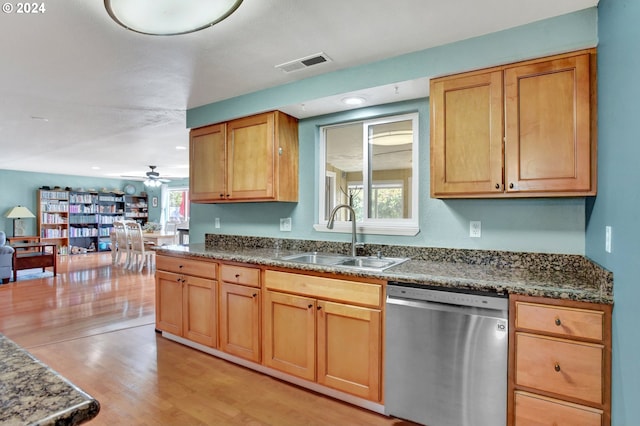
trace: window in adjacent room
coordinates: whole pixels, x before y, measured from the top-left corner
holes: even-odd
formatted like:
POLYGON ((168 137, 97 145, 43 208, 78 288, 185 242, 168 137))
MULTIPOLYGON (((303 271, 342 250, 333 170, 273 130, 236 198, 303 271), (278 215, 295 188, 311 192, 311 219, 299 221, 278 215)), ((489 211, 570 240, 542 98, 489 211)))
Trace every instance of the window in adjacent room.
MULTIPOLYGON (((402 235, 415 235, 418 231, 418 198, 417 194, 418 162, 418 113, 321 127, 321 160, 319 181, 323 187, 319 189, 320 220, 315 229, 326 232, 326 224, 333 208, 340 204, 347 204, 354 208, 359 232, 375 234, 402 235)), ((335 229, 350 232, 349 213, 348 209, 341 209, 337 212, 335 229)))

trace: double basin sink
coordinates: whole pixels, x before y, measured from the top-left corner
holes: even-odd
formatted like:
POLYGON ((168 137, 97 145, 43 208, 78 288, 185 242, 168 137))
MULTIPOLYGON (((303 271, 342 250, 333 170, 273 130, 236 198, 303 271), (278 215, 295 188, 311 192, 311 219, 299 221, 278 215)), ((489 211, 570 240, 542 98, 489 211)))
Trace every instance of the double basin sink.
POLYGON ((279 259, 286 261, 307 264, 329 266, 344 267, 368 271, 381 271, 400 264, 410 259, 407 258, 380 257, 370 256, 349 256, 337 254, 329 254, 313 252, 306 252, 282 257, 279 259))

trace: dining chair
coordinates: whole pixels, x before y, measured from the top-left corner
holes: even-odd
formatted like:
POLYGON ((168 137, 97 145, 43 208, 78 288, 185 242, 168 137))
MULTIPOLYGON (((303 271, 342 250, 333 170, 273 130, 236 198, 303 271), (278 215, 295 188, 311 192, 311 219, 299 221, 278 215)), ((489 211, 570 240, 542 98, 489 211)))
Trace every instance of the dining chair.
POLYGON ((137 266, 138 272, 141 272, 145 264, 149 270, 155 265, 155 251, 146 248, 141 227, 139 223, 133 221, 125 223, 129 242, 130 256, 129 269, 135 269, 137 266))
POLYGON ((119 221, 115 221, 113 224, 116 240, 116 245, 112 246, 112 250, 116 250, 115 258, 112 256, 114 260, 114 264, 127 268, 131 260, 130 244, 129 243, 127 233, 127 227, 125 226, 125 222, 119 221))
POLYGON ((167 233, 172 233, 174 234, 174 238, 173 243, 174 245, 178 243, 178 229, 177 231, 178 222, 172 221, 174 220, 170 220, 166 222, 165 221, 164 232, 167 233))

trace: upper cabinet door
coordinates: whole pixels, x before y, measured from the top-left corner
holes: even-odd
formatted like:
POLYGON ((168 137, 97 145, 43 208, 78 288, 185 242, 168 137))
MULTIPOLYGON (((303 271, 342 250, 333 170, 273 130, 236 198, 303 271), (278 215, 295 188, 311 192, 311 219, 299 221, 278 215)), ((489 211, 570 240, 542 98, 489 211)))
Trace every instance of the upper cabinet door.
POLYGON ((590 100, 590 54, 574 56, 517 66, 505 69, 506 139, 505 143, 506 165, 506 192, 569 192, 588 193, 595 190, 592 186, 592 158, 590 100))
POLYGON ((228 125, 228 163, 227 186, 231 199, 237 200, 244 199, 262 199, 274 197, 274 152, 275 146, 274 113, 267 113, 231 121, 228 125))
POLYGON ((436 197, 443 195, 488 194, 503 191, 503 159, 502 142, 503 138, 502 89, 502 70, 432 80, 430 93, 431 123, 431 196, 436 197))
POLYGON ((439 198, 584 196, 596 194, 595 66, 595 49, 591 49, 435 79, 431 81, 431 196, 439 198))
POLYGON ((298 123, 297 119, 279 111, 269 112, 191 130, 190 180, 191 202, 214 203, 274 201, 298 202, 298 123))
POLYGON ((225 199, 227 195, 225 175, 226 171, 226 125, 222 123, 191 131, 190 152, 190 199, 195 202, 202 201, 210 201, 218 199, 225 199))

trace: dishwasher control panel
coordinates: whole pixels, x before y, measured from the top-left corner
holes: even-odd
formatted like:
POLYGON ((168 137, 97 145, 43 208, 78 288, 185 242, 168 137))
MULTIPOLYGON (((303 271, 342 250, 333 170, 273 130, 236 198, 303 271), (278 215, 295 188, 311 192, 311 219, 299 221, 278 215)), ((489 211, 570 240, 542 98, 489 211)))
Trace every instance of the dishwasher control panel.
POLYGON ((434 290, 427 288, 421 288, 394 283, 387 286, 387 293, 388 297, 447 304, 462 306, 471 306, 489 309, 508 310, 508 299, 502 296, 496 295, 489 296, 476 294, 456 292, 452 292, 444 290, 434 290))

